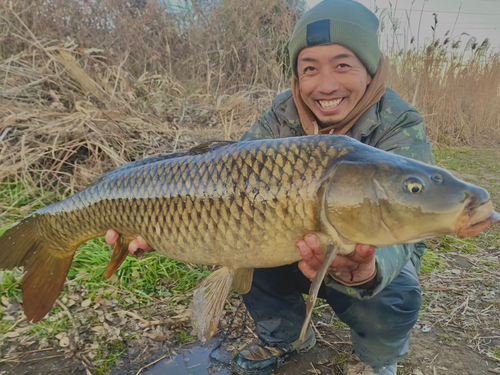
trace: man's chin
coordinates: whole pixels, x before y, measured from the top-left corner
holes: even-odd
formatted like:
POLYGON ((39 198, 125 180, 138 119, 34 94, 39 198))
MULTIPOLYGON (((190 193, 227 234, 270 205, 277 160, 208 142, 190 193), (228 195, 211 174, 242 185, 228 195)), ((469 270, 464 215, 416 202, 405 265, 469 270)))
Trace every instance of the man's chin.
POLYGON ((322 128, 326 128, 337 125, 338 124, 343 120, 343 118, 341 119, 324 119, 326 120, 318 119, 317 122, 319 127, 322 128))

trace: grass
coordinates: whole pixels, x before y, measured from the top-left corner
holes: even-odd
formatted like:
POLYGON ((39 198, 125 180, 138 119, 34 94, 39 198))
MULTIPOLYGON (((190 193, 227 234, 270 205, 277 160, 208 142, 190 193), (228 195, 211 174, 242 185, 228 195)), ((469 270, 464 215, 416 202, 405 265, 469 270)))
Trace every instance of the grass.
POLYGON ((174 342, 180 346, 182 346, 191 342, 195 339, 185 331, 183 329, 174 336, 174 342))
POLYGON ((125 344, 122 342, 114 342, 112 343, 100 342, 99 348, 96 352, 93 360, 97 362, 102 362, 96 370, 95 368, 96 374, 101 375, 107 374, 115 365, 118 359, 124 352, 126 348, 125 344))
POLYGON ((428 249, 422 258, 422 262, 421 271, 422 272, 429 274, 433 272, 435 270, 442 270, 446 268, 444 264, 445 260, 433 251, 428 249))

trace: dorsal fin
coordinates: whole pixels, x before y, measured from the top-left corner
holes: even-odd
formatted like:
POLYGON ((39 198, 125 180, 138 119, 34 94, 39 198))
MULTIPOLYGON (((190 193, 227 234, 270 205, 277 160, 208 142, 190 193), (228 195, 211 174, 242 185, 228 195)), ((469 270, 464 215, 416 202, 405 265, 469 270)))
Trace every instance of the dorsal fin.
POLYGON ((187 151, 155 156, 132 162, 126 164, 114 170, 100 176, 93 180, 90 186, 96 185, 104 180, 112 174, 118 173, 135 168, 146 165, 162 161, 179 157, 188 156, 198 155, 207 153, 215 150, 219 148, 230 144, 237 143, 236 141, 209 141, 195 146, 187 151))

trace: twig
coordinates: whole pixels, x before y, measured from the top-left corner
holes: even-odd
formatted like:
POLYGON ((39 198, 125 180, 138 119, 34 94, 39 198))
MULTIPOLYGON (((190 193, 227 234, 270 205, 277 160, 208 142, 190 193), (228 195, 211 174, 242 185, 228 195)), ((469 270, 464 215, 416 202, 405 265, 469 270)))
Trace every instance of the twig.
POLYGON ((11 127, 9 127, 5 129, 0 136, 0 142, 2 142, 5 137, 6 137, 8 133, 11 129, 11 127))
POLYGON ((321 373, 317 371, 319 370, 316 370, 312 362, 310 362, 310 364, 315 374, 319 374, 321 373))
POLYGON ((489 372, 497 374, 500 374, 500 369, 488 369, 488 373, 489 372))
POLYGON ((64 355, 66 354, 62 354, 60 355, 56 355, 45 357, 32 359, 24 361, 22 362, 25 363, 41 361, 43 360, 57 358, 66 356, 64 355))
POLYGON ((316 327, 314 323, 315 322, 311 322, 311 324, 320 342, 321 342, 325 344, 330 347, 334 348, 336 351, 336 348, 330 343, 326 341, 316 327))
POLYGON ((3 359, 0 359, 0 363, 9 362, 7 361, 13 360, 18 357, 23 356, 27 356, 27 355, 45 351, 56 350, 53 348, 47 348, 43 349, 39 349, 25 352, 17 353, 12 353, 11 356, 8 357, 3 359))
POLYGON ((9 329, 8 331, 12 331, 16 326, 24 320, 25 320, 25 316, 23 316, 17 320, 9 329))
POLYGON ((256 338, 258 338, 258 336, 247 324, 247 327, 246 327, 252 335, 256 338))
POLYGON ((149 321, 134 313, 130 311, 121 310, 119 311, 113 312, 119 315, 127 315, 149 326, 153 326, 163 324, 165 323, 161 321, 149 321))
POLYGON ((140 368, 136 375, 138 375, 144 370, 155 364, 168 357, 170 357, 170 351, 169 353, 150 363, 140 368))
POLYGON ((467 309, 468 307, 469 295, 464 302, 461 305, 457 307, 452 311, 450 319, 446 322, 446 325, 448 325, 453 319, 458 310, 465 306, 464 313, 467 309))
POLYGON ((57 298, 56 302, 65 312, 68 317, 74 326, 74 320, 68 308, 58 299, 57 298))
POLYGON ((92 375, 92 374, 88 368, 88 367, 84 360, 81 361, 81 362, 85 368, 86 372, 86 375, 92 375))

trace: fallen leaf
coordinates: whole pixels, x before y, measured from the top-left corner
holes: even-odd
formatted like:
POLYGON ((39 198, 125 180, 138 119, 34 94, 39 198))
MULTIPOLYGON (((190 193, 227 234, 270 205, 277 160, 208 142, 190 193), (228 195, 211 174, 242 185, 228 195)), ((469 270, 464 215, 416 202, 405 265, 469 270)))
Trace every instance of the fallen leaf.
POLYGON ((16 332, 7 332, 5 335, 5 337, 10 338, 15 338, 20 336, 20 333, 16 332))
POLYGON ((2 305, 3 305, 8 308, 11 304, 9 298, 5 297, 7 296, 3 296, 2 295, 1 300, 2 305))
POLYGON ((85 300, 81 303, 81 307, 88 307, 90 306, 92 302, 91 299, 87 299, 85 300))
POLYGON ((92 327, 91 330, 99 334, 103 335, 107 333, 106 327, 105 329, 103 326, 95 326, 97 327, 92 327))
POLYGON ((162 342, 164 342, 168 337, 165 333, 160 330, 157 329, 148 334, 148 335, 146 336, 155 341, 162 342))
POLYGON ((66 336, 64 337, 59 341, 59 345, 62 347, 68 347, 70 343, 69 337, 66 336))

